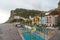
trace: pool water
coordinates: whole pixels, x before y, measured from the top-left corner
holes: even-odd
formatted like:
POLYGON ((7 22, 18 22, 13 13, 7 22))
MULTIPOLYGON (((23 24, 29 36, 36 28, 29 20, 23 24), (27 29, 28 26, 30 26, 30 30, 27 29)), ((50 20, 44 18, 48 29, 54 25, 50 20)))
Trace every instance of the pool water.
POLYGON ((36 27, 36 31, 39 31, 45 34, 49 33, 47 32, 49 31, 45 28, 41 27, 36 27))
POLYGON ((24 40, 45 40, 45 39, 35 33, 23 33, 23 36, 24 40))

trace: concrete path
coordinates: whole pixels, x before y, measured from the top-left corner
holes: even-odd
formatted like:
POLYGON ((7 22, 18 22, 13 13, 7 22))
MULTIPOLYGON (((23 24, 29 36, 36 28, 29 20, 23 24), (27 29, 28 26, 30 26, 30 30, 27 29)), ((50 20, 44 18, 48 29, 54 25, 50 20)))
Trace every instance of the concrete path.
POLYGON ((48 40, 60 40, 60 31, 57 31, 56 35, 50 39, 48 40))
POLYGON ((19 34, 17 30, 17 28, 14 28, 16 27, 12 24, 6 24, 8 23, 4 24, 0 24, 0 40, 21 40, 19 34))

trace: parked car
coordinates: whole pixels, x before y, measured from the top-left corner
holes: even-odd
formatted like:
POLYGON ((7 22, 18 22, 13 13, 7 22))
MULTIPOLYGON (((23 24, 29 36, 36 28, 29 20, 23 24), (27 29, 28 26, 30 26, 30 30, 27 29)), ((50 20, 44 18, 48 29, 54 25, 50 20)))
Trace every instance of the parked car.
POLYGON ((23 28, 24 26, 25 25, 18 24, 14 25, 18 28, 23 28))
POLYGON ((14 25, 19 28, 22 26, 19 24, 14 25))

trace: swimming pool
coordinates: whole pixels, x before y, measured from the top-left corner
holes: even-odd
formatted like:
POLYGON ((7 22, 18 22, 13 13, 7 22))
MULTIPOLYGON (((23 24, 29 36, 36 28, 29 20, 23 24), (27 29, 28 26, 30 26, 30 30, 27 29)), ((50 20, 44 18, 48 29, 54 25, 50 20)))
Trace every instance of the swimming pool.
POLYGON ((46 28, 42 27, 38 27, 40 26, 36 27, 36 31, 39 31, 45 34, 49 33, 48 32, 48 30, 46 28))
POLYGON ((35 33, 23 33, 23 36, 24 40, 45 40, 45 39, 35 33))

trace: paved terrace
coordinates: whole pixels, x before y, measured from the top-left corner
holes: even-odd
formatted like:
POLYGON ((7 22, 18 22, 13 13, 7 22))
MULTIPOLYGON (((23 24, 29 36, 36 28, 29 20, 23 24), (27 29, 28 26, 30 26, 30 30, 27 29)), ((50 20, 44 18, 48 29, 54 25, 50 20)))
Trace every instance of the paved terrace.
POLYGON ((56 34, 55 36, 48 40, 60 40, 60 29, 56 34))
POLYGON ((5 24, 0 24, 0 40, 22 40, 20 36, 19 35, 18 30, 17 32, 17 28, 14 28, 16 27, 12 24, 7 23, 5 24))

